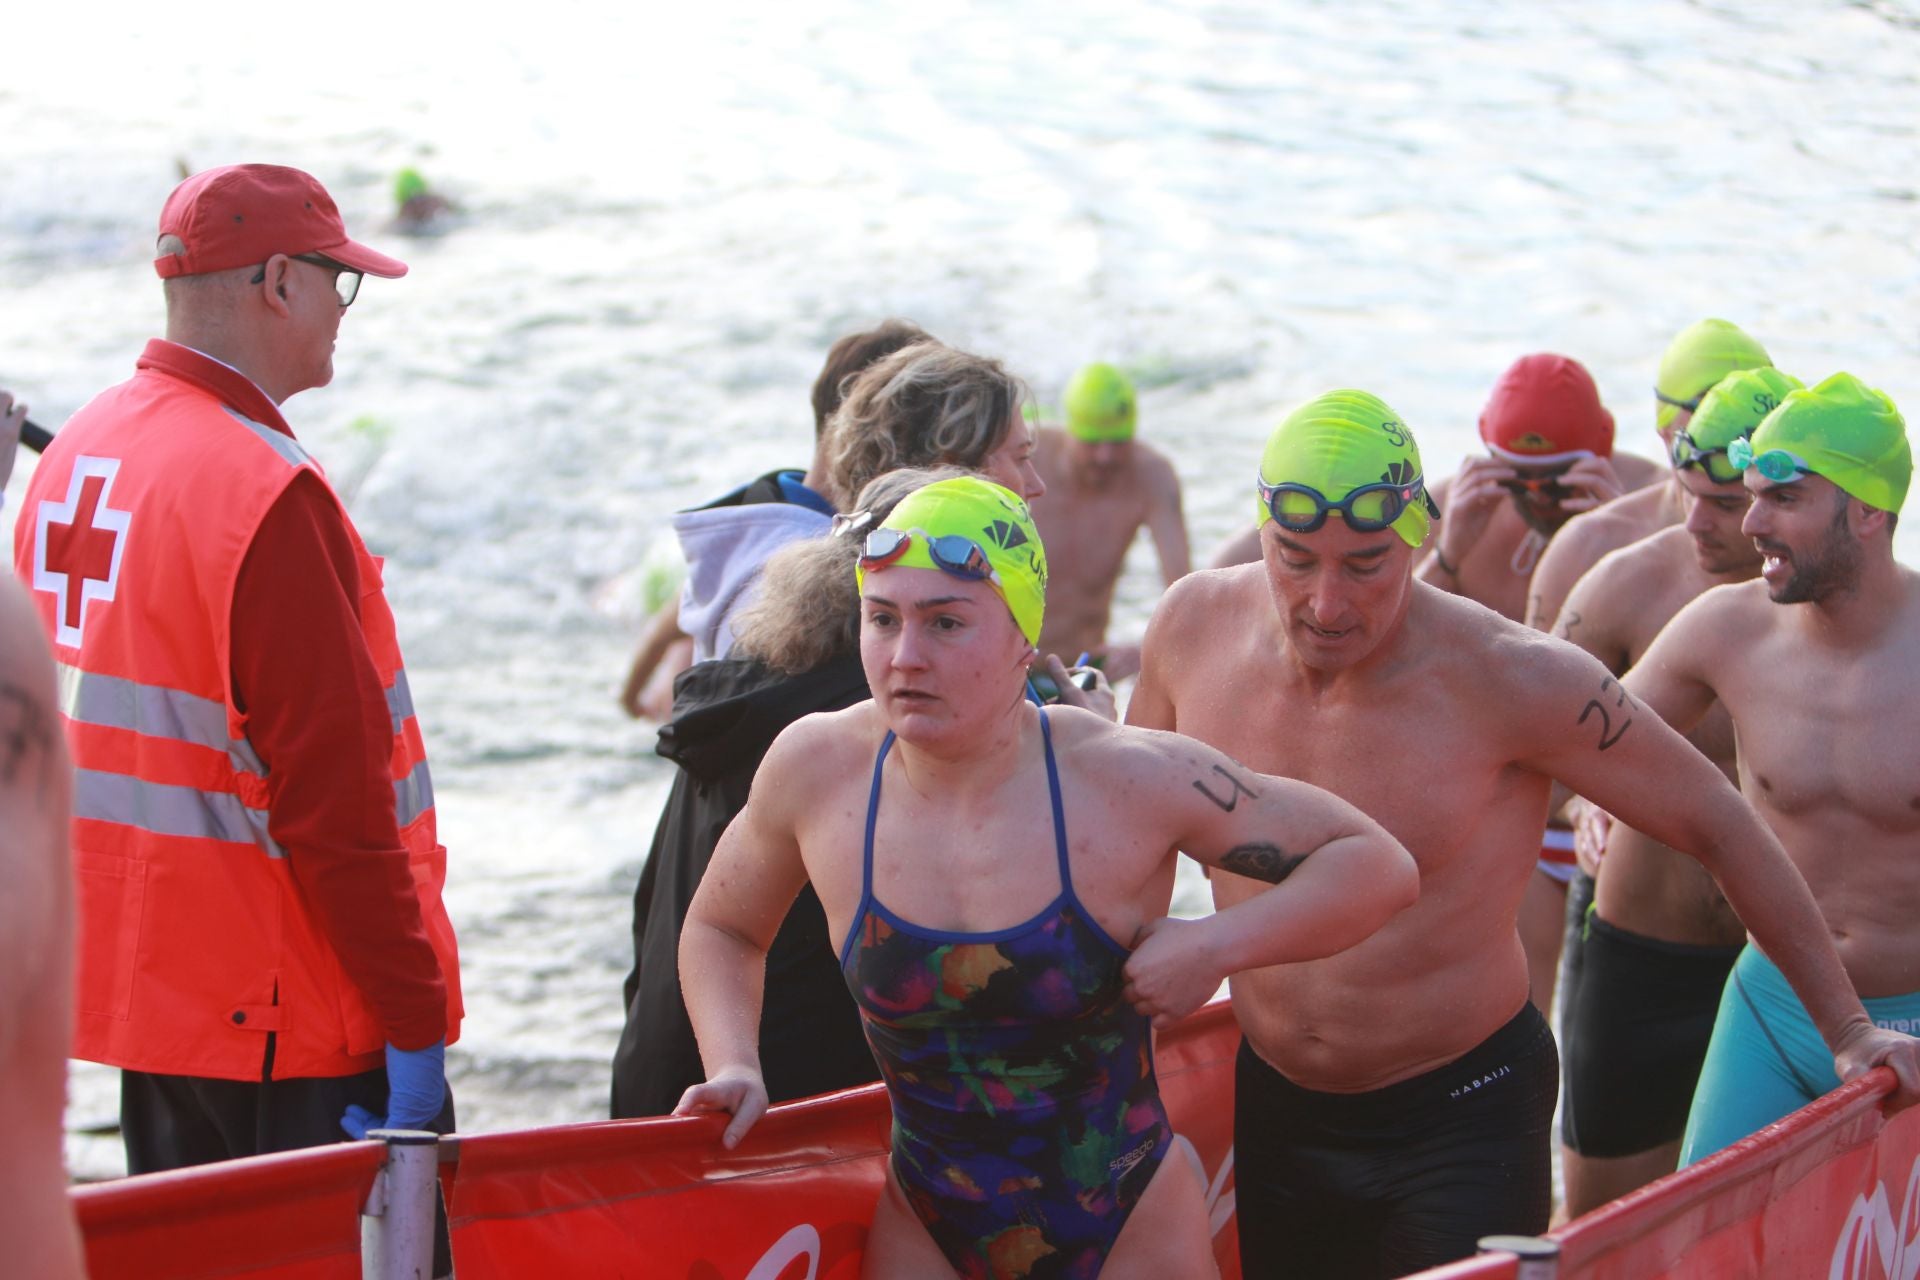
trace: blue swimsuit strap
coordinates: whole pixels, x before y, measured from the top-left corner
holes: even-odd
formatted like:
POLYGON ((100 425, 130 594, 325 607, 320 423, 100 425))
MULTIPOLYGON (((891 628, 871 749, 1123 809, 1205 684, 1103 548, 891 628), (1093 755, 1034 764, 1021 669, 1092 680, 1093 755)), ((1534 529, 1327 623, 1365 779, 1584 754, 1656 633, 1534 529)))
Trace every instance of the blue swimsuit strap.
POLYGON ((1048 780, 1062 898, 1078 908, 1084 917, 1086 912, 1079 902, 1073 888, 1062 798, 1047 710, 1041 708, 1039 715, 1042 730, 1045 762, 1048 780))
MULTIPOLYGON (((885 761, 897 737, 889 729, 877 751, 873 769, 863 841, 862 892, 847 934, 839 951, 840 960, 843 967, 864 918, 875 901, 873 889, 873 851, 885 761)), ((1048 781, 1062 900, 1072 904, 1085 919, 1093 921, 1073 890, 1062 798, 1047 711, 1039 711, 1048 781)))
POLYGON ((877 751, 874 765, 865 827, 863 851, 862 886, 861 895, 839 952, 839 960, 843 970, 865 918, 873 902, 873 847, 878 814, 884 762, 897 736, 889 729, 877 751))

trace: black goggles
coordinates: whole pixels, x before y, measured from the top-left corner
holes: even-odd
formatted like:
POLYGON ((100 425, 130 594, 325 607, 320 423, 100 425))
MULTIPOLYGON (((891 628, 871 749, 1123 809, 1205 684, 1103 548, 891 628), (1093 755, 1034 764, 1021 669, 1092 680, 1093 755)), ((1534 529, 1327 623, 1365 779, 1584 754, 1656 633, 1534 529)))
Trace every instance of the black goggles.
POLYGON ((1374 532, 1390 527, 1413 502, 1426 499, 1423 477, 1417 476, 1403 484, 1379 483, 1357 487, 1336 503, 1313 487, 1296 483, 1269 484, 1262 479, 1258 481, 1258 494, 1275 522, 1291 532, 1308 533, 1321 528, 1330 512, 1339 512, 1354 532, 1374 532))
POLYGON ((862 571, 872 571, 894 563, 906 553, 916 535, 921 538, 934 564, 944 572, 968 580, 990 580, 996 574, 984 550, 973 540, 958 534, 934 536, 921 529, 904 530, 880 527, 867 533, 858 562, 862 571))
POLYGON ((1702 400, 1702 396, 1697 395, 1689 399, 1679 399, 1667 395, 1656 386, 1653 392, 1658 402, 1692 413, 1697 410, 1702 400))
POLYGON ((1741 469, 1733 464, 1725 448, 1699 448, 1685 430, 1674 433, 1671 449, 1671 457, 1674 468, 1698 467, 1712 482, 1719 484, 1738 483, 1741 478, 1741 469))

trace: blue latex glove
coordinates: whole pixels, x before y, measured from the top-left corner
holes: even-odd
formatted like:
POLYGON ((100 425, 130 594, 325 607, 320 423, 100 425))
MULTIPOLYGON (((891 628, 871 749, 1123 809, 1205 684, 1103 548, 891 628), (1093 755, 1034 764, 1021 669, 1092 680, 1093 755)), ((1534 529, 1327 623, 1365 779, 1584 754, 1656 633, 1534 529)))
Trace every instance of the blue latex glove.
POLYGON ((370 1129, 422 1129, 441 1112, 446 1092, 444 1070, 445 1039, 417 1051, 402 1050, 389 1043, 385 1052, 390 1092, 385 1116, 375 1114, 356 1104, 349 1105, 340 1122, 343 1130, 355 1139, 365 1138, 370 1129))

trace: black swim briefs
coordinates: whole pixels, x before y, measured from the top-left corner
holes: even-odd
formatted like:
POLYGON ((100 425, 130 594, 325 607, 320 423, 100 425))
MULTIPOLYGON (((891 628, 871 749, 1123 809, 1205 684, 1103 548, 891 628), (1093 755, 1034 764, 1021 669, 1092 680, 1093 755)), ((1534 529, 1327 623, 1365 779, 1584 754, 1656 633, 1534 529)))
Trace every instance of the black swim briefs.
POLYGON ((1566 1011, 1566 1098, 1561 1122, 1564 1145, 1586 1157, 1629 1157, 1681 1138, 1726 979, 1742 947, 1689 945, 1653 940, 1610 925, 1595 913, 1590 916, 1581 983, 1566 1011))
POLYGON ((1242 1041, 1236 1069, 1235 1169, 1240 1255, 1246 1280, 1396 1277, 1471 1255, 1480 1236, 1499 1233, 1536 1234, 1546 1230, 1551 1206, 1550 1139, 1558 1076, 1557 1053, 1545 1019, 1529 1003, 1486 1041, 1446 1066, 1368 1093, 1338 1094, 1302 1089, 1277 1072, 1242 1041))

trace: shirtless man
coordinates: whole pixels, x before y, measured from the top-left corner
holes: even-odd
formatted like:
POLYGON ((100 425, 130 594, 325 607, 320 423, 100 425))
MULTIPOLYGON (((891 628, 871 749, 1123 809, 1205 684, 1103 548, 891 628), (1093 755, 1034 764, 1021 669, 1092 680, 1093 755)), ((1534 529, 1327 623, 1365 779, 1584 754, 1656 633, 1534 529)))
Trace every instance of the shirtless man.
POLYGON ((1178 476, 1165 456, 1136 440, 1137 399, 1130 381, 1111 364, 1093 363, 1076 373, 1064 392, 1065 429, 1042 428, 1034 461, 1049 491, 1031 507, 1054 568, 1041 654, 1057 654, 1070 664, 1081 652, 1104 658, 1103 669, 1113 681, 1132 675, 1140 664, 1138 644, 1107 644, 1106 633, 1114 590, 1133 540, 1144 524, 1153 541, 1163 579, 1169 586, 1191 568, 1178 476))
POLYGON ((72 892, 68 849, 71 773, 56 711, 53 666, 38 623, 18 585, 0 579, 0 882, 6 886, 0 897, 0 1132, 8 1136, 0 1152, 0 1240, 5 1242, 8 1274, 76 1280, 85 1274, 64 1171, 62 1119, 65 1107, 66 1055, 71 1034, 73 945, 72 892))
MULTIPOLYGON (((1526 620, 1533 628, 1550 632, 1574 583, 1605 555, 1683 521, 1687 502, 1676 480, 1647 487, 1568 522, 1542 556, 1533 574, 1526 620)), ((1711 317, 1689 326, 1672 339, 1662 357, 1655 385, 1655 423, 1665 457, 1675 431, 1685 427, 1700 398, 1730 372, 1772 365, 1762 346, 1732 323, 1711 317)), ((1576 1000, 1581 979, 1584 919, 1594 897, 1594 866, 1581 862, 1574 870, 1565 890, 1565 919, 1559 981, 1563 1007, 1576 1000)))
MULTIPOLYGON (((1742 527, 1764 557, 1760 581, 1712 589, 1681 611, 1625 679, 1632 696, 1676 727, 1691 728, 1718 699, 1736 727, 1742 787, 1809 883, 1853 986, 1879 1026, 1913 1027, 1920 1018, 1920 938, 1912 925, 1920 905, 1920 798, 1920 739, 1911 731, 1920 703, 1920 576, 1893 559, 1892 531, 1912 474, 1904 423, 1890 400, 1844 372, 1789 396, 1752 434, 1728 447, 1754 500, 1742 527)), ((1835 1085, 1806 1013, 1774 969, 1779 955, 1740 896, 1734 904, 1756 937, 1732 968, 1688 1120, 1681 1161, 1688 1164, 1761 1128, 1835 1085)))
MULTIPOLYGON (((1586 917, 1581 976, 1564 999, 1561 1047, 1565 1071, 1562 1168, 1568 1218, 1587 1212, 1675 1169, 1690 1100, 1725 980, 1745 939, 1744 927, 1699 864, 1629 827, 1615 824, 1608 833, 1592 912, 1586 917)), ((1674 475, 1689 504, 1686 521, 1606 556, 1578 582, 1564 607, 1555 633, 1585 649, 1620 677, 1640 659, 1661 629, 1682 607, 1713 586, 1750 580, 1758 575, 1761 557, 1739 530, 1750 498, 1725 454, 1732 441, 1745 436, 1799 383, 1774 368, 1731 373, 1708 393, 1688 424, 1674 431, 1674 475)), ((1687 737, 1732 780, 1736 774, 1731 720, 1716 706, 1687 737)))
MULTIPOLYGON (((1551 1035, 1531 1003, 1516 920, 1554 779, 1710 867, 1749 926, 1802 990, 1844 1077, 1893 1060, 1907 1100, 1920 1095, 1920 1045, 1872 1025, 1859 1005, 1807 888, 1765 826, 1714 766, 1632 699, 1593 657, 1412 578, 1413 557, 1433 518, 1412 433, 1372 395, 1333 392, 1293 413, 1273 434, 1262 458, 1258 490, 1268 511, 1261 564, 1188 576, 1169 591, 1149 628, 1129 722, 1193 735, 1259 770, 1314 783, 1354 803, 1404 843, 1421 870, 1421 898, 1366 941, 1330 959, 1263 969, 1233 978, 1234 1007, 1245 1036, 1236 1079, 1236 1172, 1241 1255, 1247 1277, 1400 1275, 1469 1254, 1482 1234, 1544 1230, 1550 1203, 1549 1133, 1558 1073, 1551 1035)), ((1242 902, 1261 885, 1215 870, 1216 905, 1242 902)))
MULTIPOLYGON (((1520 358, 1500 377, 1478 422, 1487 457, 1468 457, 1459 471, 1436 484, 1433 494, 1447 517, 1415 569, 1419 580, 1474 600, 1515 621, 1523 620, 1535 564, 1558 530, 1577 514, 1595 509, 1656 479, 1663 468, 1646 458, 1613 454, 1614 423, 1587 368, 1569 357, 1541 352, 1520 358)), ((1531 999, 1544 1014, 1551 1009, 1564 926, 1567 883, 1574 870, 1573 835, 1563 826, 1545 830, 1539 863, 1522 903, 1519 932, 1528 957, 1531 999)))

